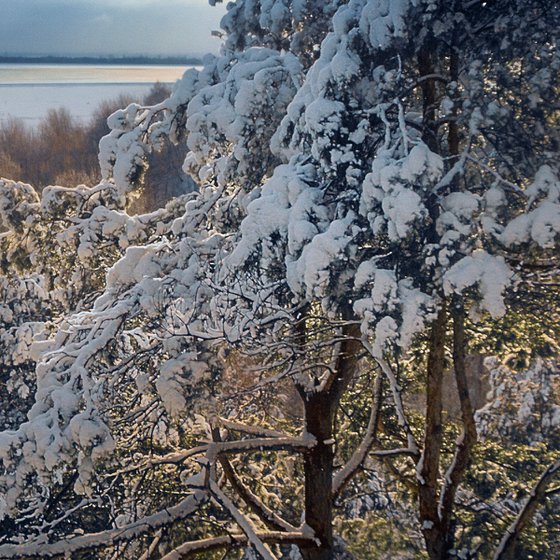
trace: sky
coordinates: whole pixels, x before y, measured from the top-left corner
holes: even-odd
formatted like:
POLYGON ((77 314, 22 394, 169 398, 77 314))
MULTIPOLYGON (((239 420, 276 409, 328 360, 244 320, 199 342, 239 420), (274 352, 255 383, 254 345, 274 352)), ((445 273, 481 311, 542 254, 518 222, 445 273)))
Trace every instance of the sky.
POLYGON ((88 55, 198 55, 219 50, 221 40, 211 36, 211 30, 219 29, 219 22, 225 11, 224 4, 218 4, 214 7, 209 6, 208 0, 0 0, 0 55, 28 55, 47 54, 71 56, 88 55))

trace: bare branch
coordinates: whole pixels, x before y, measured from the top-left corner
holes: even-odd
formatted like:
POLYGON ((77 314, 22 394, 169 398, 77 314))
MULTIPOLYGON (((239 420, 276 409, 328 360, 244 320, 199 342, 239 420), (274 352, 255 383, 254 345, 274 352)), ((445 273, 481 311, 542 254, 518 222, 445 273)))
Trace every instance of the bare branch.
POLYGON ((336 497, 356 473, 362 465, 370 450, 377 440, 377 429, 382 399, 382 386, 383 378, 381 374, 378 374, 375 381, 374 390, 374 396, 367 428, 362 440, 347 463, 344 466, 333 478, 333 496, 336 497))
MULTIPOLYGON (((231 535, 216 537, 183 543, 172 551, 163 556, 161 560, 185 560, 199 553, 221 548, 234 548, 246 546, 250 542, 245 534, 233 534, 231 535)), ((306 533, 300 532, 280 533, 282 532, 260 532, 256 534, 261 541, 270 544, 282 544, 311 545, 315 543, 314 539, 306 533)))
POLYGON ((95 549, 114 545, 120 542, 125 542, 164 526, 172 524, 187 517, 199 509, 201 505, 207 501, 209 497, 207 490, 199 489, 176 505, 126 525, 120 528, 111 529, 101 532, 82 535, 61 540, 53 543, 33 542, 22 544, 10 544, 0 545, 0 558, 7 559, 34 557, 48 557, 71 554, 79 551, 95 549))
POLYGON ((219 487, 215 481, 210 480, 210 489, 217 502, 227 509, 231 515, 245 534, 248 540, 254 547, 264 560, 277 560, 277 558, 266 544, 258 537, 256 528, 251 520, 240 512, 238 509, 219 487))
POLYGON ((142 555, 138 560, 150 560, 151 556, 156 550, 161 540, 162 534, 162 530, 157 532, 157 533, 150 544, 148 548, 142 555))
POLYGON ((509 560, 514 558, 515 546, 523 530, 531 520, 537 508, 543 501, 546 496, 546 491, 548 486, 554 479, 560 470, 560 459, 548 467, 543 473, 533 488, 525 503, 519 512, 516 518, 506 531, 493 557, 493 560, 509 560))

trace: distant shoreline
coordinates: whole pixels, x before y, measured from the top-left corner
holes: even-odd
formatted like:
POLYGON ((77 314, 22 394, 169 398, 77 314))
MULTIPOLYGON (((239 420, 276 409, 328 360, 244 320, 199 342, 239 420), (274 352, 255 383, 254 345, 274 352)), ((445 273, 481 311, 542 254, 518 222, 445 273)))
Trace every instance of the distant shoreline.
POLYGON ((92 88, 108 86, 109 87, 131 87, 150 86, 159 83, 166 86, 172 86, 175 81, 159 81, 154 82, 83 82, 79 83, 39 82, 24 82, 0 83, 0 89, 9 88, 92 88))
POLYGON ((135 56, 113 57, 75 57, 53 56, 0 56, 0 64, 59 64, 92 65, 125 65, 130 66, 134 65, 165 66, 177 66, 181 65, 192 66, 202 65, 202 60, 197 57, 165 56, 159 57, 135 56))

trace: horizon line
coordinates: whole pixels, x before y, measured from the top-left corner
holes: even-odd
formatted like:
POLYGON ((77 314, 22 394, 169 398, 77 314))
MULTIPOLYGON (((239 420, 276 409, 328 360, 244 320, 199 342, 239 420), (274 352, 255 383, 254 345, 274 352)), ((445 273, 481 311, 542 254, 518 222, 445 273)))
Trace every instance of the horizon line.
POLYGON ((114 54, 102 55, 75 55, 41 54, 14 54, 0 53, 0 61, 37 61, 37 62, 49 60, 72 61, 98 61, 102 60, 111 62, 128 61, 140 61, 144 60, 155 61, 172 61, 191 62, 194 60, 201 62, 205 55, 201 54, 173 55, 166 55, 160 54, 156 55, 144 54, 136 54, 118 55, 114 54))

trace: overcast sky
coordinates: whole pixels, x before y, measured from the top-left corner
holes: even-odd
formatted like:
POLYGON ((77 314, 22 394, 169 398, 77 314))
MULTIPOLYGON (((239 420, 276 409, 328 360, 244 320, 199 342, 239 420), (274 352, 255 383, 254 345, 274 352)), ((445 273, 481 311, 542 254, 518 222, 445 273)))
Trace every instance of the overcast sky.
POLYGON ((210 36, 211 29, 219 29, 219 22, 225 10, 224 3, 211 8, 206 0, 0 0, 0 54, 109 55, 145 54, 154 55, 183 55, 217 52, 221 40, 210 36))

